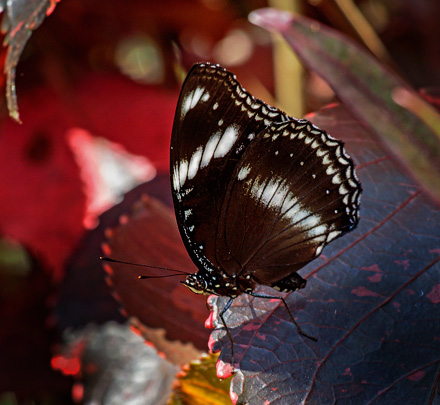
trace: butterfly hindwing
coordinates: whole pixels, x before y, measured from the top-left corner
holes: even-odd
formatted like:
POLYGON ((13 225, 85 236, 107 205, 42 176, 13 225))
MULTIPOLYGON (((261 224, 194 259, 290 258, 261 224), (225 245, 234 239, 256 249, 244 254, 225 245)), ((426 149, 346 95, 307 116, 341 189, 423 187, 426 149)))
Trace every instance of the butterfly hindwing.
POLYGON ((231 178, 222 212, 220 216, 216 244, 221 267, 229 274, 235 273, 242 277, 249 274, 260 284, 273 285, 292 274, 319 255, 326 244, 354 228, 357 224, 360 187, 355 175, 352 161, 345 153, 341 142, 335 140, 306 120, 292 120, 285 123, 273 124, 259 134, 243 155, 231 178))

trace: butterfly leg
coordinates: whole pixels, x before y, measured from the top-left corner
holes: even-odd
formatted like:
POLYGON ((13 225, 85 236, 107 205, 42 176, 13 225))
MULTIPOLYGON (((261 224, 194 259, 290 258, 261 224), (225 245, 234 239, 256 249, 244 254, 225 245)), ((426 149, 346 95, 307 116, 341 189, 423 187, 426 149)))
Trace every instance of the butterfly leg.
POLYGON ((234 362, 234 343, 232 337, 228 328, 226 324, 226 322, 223 316, 227 310, 228 310, 232 303, 234 299, 235 298, 230 298, 230 299, 225 306, 221 311, 219 314, 219 316, 223 324, 226 331, 228 337, 231 343, 231 363, 233 366, 234 362))
POLYGON ((263 294, 260 294, 252 292, 247 292, 247 294, 258 298, 271 299, 277 299, 283 302, 284 305, 287 310, 292 322, 296 326, 299 333, 304 336, 316 342, 318 339, 304 332, 297 322, 295 320, 284 298, 282 297, 263 294))

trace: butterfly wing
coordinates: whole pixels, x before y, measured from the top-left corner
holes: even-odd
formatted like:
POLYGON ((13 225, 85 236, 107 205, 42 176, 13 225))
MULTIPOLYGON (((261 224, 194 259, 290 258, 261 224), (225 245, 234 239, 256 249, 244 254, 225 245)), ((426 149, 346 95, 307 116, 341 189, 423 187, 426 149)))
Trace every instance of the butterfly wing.
POLYGON ((284 123, 273 124, 261 132, 244 153, 231 178, 220 216, 217 233, 217 257, 221 258, 219 265, 229 274, 234 273, 243 278, 250 273, 259 284, 274 285, 292 274, 319 255, 326 244, 357 226, 361 187, 354 170, 353 162, 344 151, 342 142, 336 140, 306 120, 292 120, 284 123))
POLYGON ((359 200, 361 188, 355 174, 353 162, 346 154, 341 143, 305 120, 296 120, 254 98, 242 88, 233 75, 218 66, 201 64, 193 67, 184 83, 177 107, 171 143, 171 179, 176 216, 182 238, 191 257, 200 270, 224 272, 228 275, 244 278, 249 275, 260 284, 276 286, 299 285, 297 281, 288 279, 292 274, 319 255, 326 244, 354 228, 358 221, 359 200))
POLYGON ((254 98, 242 88, 233 75, 221 67, 207 64, 198 64, 191 69, 183 85, 176 111, 171 141, 170 168, 173 199, 177 221, 182 238, 191 257, 199 269, 218 268, 220 260, 217 253, 224 250, 217 245, 218 240, 217 235, 220 215, 230 180, 238 163, 256 135, 273 122, 283 122, 289 118, 283 113, 254 98))

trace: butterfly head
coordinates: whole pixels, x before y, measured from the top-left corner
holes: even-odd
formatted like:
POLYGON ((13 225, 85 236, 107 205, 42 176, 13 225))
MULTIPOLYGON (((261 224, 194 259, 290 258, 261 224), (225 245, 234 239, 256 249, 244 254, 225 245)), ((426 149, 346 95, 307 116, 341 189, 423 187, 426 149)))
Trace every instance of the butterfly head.
POLYGON ((195 274, 191 274, 187 276, 186 280, 181 283, 183 284, 187 287, 193 292, 197 294, 209 294, 207 281, 200 275, 196 273, 195 274))

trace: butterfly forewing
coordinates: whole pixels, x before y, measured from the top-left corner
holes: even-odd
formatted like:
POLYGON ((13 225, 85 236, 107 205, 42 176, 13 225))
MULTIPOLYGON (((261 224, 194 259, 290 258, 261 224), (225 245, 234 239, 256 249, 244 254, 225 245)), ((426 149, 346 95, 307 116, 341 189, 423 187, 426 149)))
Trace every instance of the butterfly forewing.
POLYGON ((281 122, 287 120, 287 116, 279 110, 273 108, 254 98, 241 87, 232 74, 218 66, 200 64, 194 66, 188 75, 182 88, 176 111, 171 143, 170 165, 173 195, 176 216, 181 234, 189 253, 197 265, 204 267, 218 266, 216 239, 218 221, 230 179, 243 154, 256 135, 273 122, 281 122))

